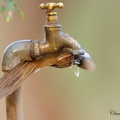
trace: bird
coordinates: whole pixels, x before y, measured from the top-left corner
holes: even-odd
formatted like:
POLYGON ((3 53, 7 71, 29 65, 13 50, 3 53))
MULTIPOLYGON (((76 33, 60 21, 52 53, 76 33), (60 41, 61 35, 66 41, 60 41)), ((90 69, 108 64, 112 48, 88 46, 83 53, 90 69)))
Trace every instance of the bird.
POLYGON ((6 97, 18 88, 19 88, 25 79, 30 75, 36 71, 41 68, 50 66, 52 67, 63 68, 68 67, 72 65, 76 65, 81 68, 87 70, 91 70, 91 71, 95 69, 95 65, 93 61, 89 55, 85 50, 84 53, 85 54, 79 55, 80 54, 73 55, 72 53, 68 53, 68 52, 63 51, 57 54, 49 55, 45 56, 38 60, 27 61, 22 62, 17 65, 12 69, 4 73, 3 77, 0 78, 0 99, 6 96, 6 97))

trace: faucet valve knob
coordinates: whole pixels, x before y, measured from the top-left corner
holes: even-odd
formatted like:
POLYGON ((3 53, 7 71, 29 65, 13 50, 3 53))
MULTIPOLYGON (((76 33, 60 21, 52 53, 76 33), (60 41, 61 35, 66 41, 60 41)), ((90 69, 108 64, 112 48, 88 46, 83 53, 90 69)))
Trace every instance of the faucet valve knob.
POLYGON ((46 12, 51 12, 52 11, 56 8, 63 8, 64 4, 63 6, 63 3, 59 2, 60 3, 41 3, 40 6, 41 9, 46 9, 48 11, 46 12))

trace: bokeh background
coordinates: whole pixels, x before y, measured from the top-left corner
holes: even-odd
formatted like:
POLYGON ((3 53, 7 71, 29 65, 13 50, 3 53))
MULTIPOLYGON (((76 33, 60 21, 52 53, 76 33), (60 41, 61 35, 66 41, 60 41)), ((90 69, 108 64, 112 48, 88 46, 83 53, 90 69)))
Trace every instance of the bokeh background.
MULTIPOLYGON (((95 72, 80 70, 80 76, 76 77, 74 73, 74 69, 66 68, 65 69, 47 68, 43 69, 26 79, 22 86, 23 101, 24 113, 25 120, 120 120, 120 115, 116 115, 110 116, 109 110, 114 110, 120 113, 120 54, 119 56, 120 48, 120 0, 62 0, 60 1, 56 0, 52 0, 52 2, 63 2, 64 4, 64 8, 58 11, 59 22, 63 27, 63 31, 75 37, 84 49, 89 52, 96 64, 96 68, 95 72)), ((16 0, 16 1, 25 13, 25 18, 23 21, 15 10, 14 18, 11 22, 7 23, 5 22, 4 17, 6 15, 0 15, 0 61, 2 61, 2 57, 4 50, 8 45, 16 40, 27 39, 33 39, 31 40, 39 39, 42 41, 44 34, 43 29, 46 19, 45 11, 40 10, 39 5, 42 2, 51 2, 50 0, 36 0, 22 1, 16 0)), ((0 100, 0 120, 6 120, 5 109, 5 100, 4 98, 0 100)), ((2 77, 3 73, 1 69, 0 76, 2 77)))

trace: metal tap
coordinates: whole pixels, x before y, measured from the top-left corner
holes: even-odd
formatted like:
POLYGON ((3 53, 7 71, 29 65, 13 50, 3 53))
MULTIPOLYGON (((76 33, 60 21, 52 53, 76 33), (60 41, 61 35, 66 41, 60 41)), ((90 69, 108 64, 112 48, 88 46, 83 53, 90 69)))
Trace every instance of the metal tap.
POLYGON ((57 8, 62 8, 63 6, 63 4, 61 3, 56 3, 58 4, 53 3, 49 3, 45 4, 44 3, 40 5, 41 10, 42 9, 46 9, 47 13, 46 11, 47 17, 47 22, 45 26, 44 25, 45 35, 44 43, 40 44, 40 51, 41 55, 50 54, 57 53, 61 51, 62 50, 68 48, 66 49, 76 50, 80 50, 80 46, 76 40, 72 37, 67 34, 63 33, 62 28, 62 26, 58 23, 58 19, 57 12, 54 12, 54 9, 57 8))
POLYGON ((9 45, 6 49, 3 56, 2 65, 2 70, 7 73, 1 78, 0 83, 0 98, 7 95, 11 93, 21 85, 24 79, 34 72, 36 70, 40 68, 48 66, 61 68, 67 67, 72 65, 76 65, 84 69, 91 70, 94 68, 94 64, 91 58, 87 52, 83 49, 81 47, 77 41, 72 37, 62 31, 62 27, 58 22, 57 12, 54 11, 55 8, 61 8, 63 7, 63 3, 49 3, 45 4, 44 3, 40 4, 40 9, 46 9, 47 19, 47 21, 44 27, 45 34, 45 38, 44 38, 42 43, 38 40, 33 41, 31 40, 24 40, 16 41, 9 45))
POLYGON ((63 7, 63 3, 49 3, 45 4, 44 3, 40 4, 40 6, 41 9, 46 9, 47 13, 46 11, 47 17, 47 21, 44 27, 45 35, 45 39, 44 37, 43 42, 41 42, 38 40, 33 41, 31 40, 24 40, 16 41, 9 45, 6 49, 4 53, 2 64, 2 67, 3 71, 11 70, 13 68, 18 64, 24 61, 31 61, 34 59, 39 59, 47 55, 56 54, 60 52, 60 51, 64 51, 71 52, 71 53, 76 50, 80 51, 78 52, 83 52, 80 46, 76 40, 72 37, 67 34, 63 33, 62 28, 62 27, 58 22, 57 12, 54 12, 54 9, 57 8, 61 8, 63 7))

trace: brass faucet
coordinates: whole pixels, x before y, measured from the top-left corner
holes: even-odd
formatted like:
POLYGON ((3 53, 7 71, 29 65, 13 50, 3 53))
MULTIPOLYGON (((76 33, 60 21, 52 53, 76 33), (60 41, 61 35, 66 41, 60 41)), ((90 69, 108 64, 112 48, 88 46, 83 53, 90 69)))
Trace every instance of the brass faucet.
POLYGON ((40 51, 41 55, 50 54, 52 54, 60 52, 62 50, 67 48, 68 51, 68 49, 75 50, 80 50, 80 46, 76 40, 72 37, 67 34, 63 33, 62 28, 62 27, 58 22, 57 12, 54 12, 54 9, 57 8, 61 8, 63 7, 63 3, 56 3, 58 4, 52 3, 43 4, 45 3, 41 4, 40 3, 40 8, 42 9, 46 9, 47 13, 46 11, 47 17, 47 22, 45 26, 44 25, 45 32, 45 36, 44 43, 41 43, 40 46, 40 51))
POLYGON ((2 70, 7 73, 1 78, 0 83, 0 98, 11 93, 18 88, 22 84, 23 80, 31 74, 36 70, 43 67, 49 66, 61 68, 67 67, 72 65, 76 65, 81 68, 89 70, 93 69, 94 65, 93 61, 89 55, 85 50, 81 48, 78 42, 72 37, 67 34, 63 33, 62 28, 62 27, 58 22, 57 12, 54 11, 55 8, 61 8, 63 7, 63 3, 49 3, 45 4, 44 3, 40 4, 40 9, 46 9, 47 19, 47 21, 44 27, 45 33, 45 37, 43 43, 38 40, 33 41, 31 40, 24 40, 16 41, 9 45, 6 49, 3 56, 2 66, 2 70))

